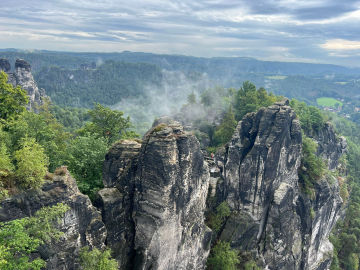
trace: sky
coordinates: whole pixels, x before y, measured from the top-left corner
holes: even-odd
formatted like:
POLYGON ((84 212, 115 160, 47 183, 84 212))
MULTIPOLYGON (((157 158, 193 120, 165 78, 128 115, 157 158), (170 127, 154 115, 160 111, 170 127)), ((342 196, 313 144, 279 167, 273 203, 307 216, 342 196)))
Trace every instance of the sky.
POLYGON ((267 0, 263 1, 253 0, 228 0, 224 1, 210 0, 183 0, 179 1, 161 0, 138 1, 134 0, 121 1, 117 0, 0 0, 0 48, 37 49, 64 51, 103 52, 139 51, 166 54, 177 54, 204 57, 252 57, 265 60, 307 62, 336 64, 360 67, 360 1, 350 0, 267 0))

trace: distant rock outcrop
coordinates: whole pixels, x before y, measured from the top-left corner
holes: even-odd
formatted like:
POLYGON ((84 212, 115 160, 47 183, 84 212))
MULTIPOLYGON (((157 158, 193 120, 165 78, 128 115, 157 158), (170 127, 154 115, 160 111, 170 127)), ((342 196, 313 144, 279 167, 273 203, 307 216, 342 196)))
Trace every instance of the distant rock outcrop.
POLYGON ((43 104, 43 100, 46 96, 44 89, 39 89, 35 81, 31 72, 31 67, 29 63, 22 59, 17 59, 15 63, 15 68, 14 72, 11 72, 11 65, 7 59, 0 59, 0 70, 2 70, 8 74, 8 81, 14 86, 21 86, 25 90, 26 90, 29 97, 29 102, 27 106, 27 110, 36 110, 36 105, 39 105, 43 104))
POLYGON ((101 213, 93 207, 88 197, 80 193, 75 181, 68 172, 64 176, 55 175, 53 181, 46 182, 40 190, 27 191, 0 202, 0 221, 2 222, 33 215, 36 211, 45 206, 51 206, 60 203, 67 204, 71 209, 66 212, 59 229, 65 233, 59 242, 53 243, 50 245, 42 246, 39 250, 40 256, 47 261, 47 265, 46 269, 53 270, 79 269, 77 258, 78 252, 81 247, 86 246, 101 248, 105 248, 106 229, 102 220, 101 213))

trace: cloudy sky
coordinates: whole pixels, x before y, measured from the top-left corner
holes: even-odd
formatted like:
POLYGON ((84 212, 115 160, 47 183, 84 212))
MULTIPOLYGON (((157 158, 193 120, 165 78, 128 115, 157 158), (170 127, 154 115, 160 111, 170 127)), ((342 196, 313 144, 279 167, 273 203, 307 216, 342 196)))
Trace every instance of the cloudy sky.
POLYGON ((43 49, 51 50, 74 51, 119 52, 124 50, 209 57, 218 56, 244 56, 267 60, 331 63, 352 66, 360 66, 360 1, 352 0, 267 0, 263 1, 253 0, 183 0, 179 1, 163 0, 138 1, 130 0, 0 0, 0 48, 43 49))

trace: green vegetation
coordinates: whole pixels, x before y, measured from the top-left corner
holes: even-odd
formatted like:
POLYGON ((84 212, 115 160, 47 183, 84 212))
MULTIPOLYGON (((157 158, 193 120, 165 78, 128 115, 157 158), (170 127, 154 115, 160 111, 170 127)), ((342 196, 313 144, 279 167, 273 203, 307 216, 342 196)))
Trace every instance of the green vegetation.
POLYGON ((68 157, 66 163, 70 172, 72 173, 77 181, 80 191, 88 196, 92 199, 94 199, 97 191, 103 187, 102 178, 102 170, 104 158, 108 148, 107 141, 103 138, 98 138, 92 135, 88 135, 86 136, 78 136, 72 141, 68 148, 68 157))
POLYGON ((208 268, 208 269, 213 270, 235 270, 238 263, 240 263, 240 262, 238 258, 238 251, 231 249, 230 245, 228 242, 218 241, 212 249, 209 257, 207 262, 208 268))
POLYGON ((118 265, 117 261, 111 258, 111 251, 112 250, 108 249, 104 251, 101 251, 95 248, 90 251, 88 247, 86 247, 81 250, 79 255, 81 268, 83 270, 116 270, 118 269, 118 265))
POLYGON ((322 112, 317 108, 313 106, 309 106, 304 102, 300 102, 296 100, 292 99, 294 100, 291 100, 290 105, 294 110, 300 121, 301 125, 302 128, 306 135, 311 135, 314 133, 318 132, 325 124, 327 119, 326 118, 322 112))
POLYGON ((60 68, 55 66, 42 68, 39 72, 35 74, 35 78, 40 88, 46 89, 47 93, 56 104, 62 106, 82 107, 91 108, 94 102, 100 103, 106 105, 113 105, 125 98, 145 96, 145 85, 158 86, 161 81, 162 75, 160 68, 154 65, 143 63, 130 63, 106 61, 95 69, 76 69, 60 68))
POLYGON ((47 171, 52 171, 63 165, 67 165, 71 173, 76 177, 81 191, 94 199, 96 191, 102 187, 102 168, 104 157, 111 144, 120 139, 132 138, 139 136, 131 130, 132 126, 129 117, 123 117, 123 112, 112 110, 99 104, 95 104, 95 108, 87 111, 74 109, 70 111, 52 105, 48 101, 38 108, 38 113, 26 111, 25 106, 26 96, 24 91, 6 83, 6 74, 0 73, 0 98, 4 101, 0 107, 1 112, 0 133, 0 199, 4 199, 10 192, 15 193, 22 189, 39 188, 44 182, 47 171), (58 119, 65 115, 67 120, 76 119, 80 120, 74 125, 68 125, 68 130, 74 133, 67 132, 64 127, 53 114, 55 110, 58 119), (73 131, 79 124, 84 124, 81 128, 73 131))
POLYGON ((45 265, 45 261, 37 257, 29 256, 41 245, 47 243, 52 240, 58 240, 62 234, 56 227, 62 217, 69 208, 68 206, 61 204, 50 207, 44 207, 37 212, 31 217, 27 217, 7 222, 0 222, 0 268, 4 270, 41 270, 45 265))
POLYGON ((21 187, 25 189, 30 188, 39 188, 43 184, 45 175, 47 171, 48 162, 48 158, 44 153, 44 149, 37 143, 34 138, 26 138, 21 140, 20 146, 21 148, 14 153, 17 167, 16 171, 16 175, 21 187))
POLYGON ((207 225, 213 230, 217 233, 219 233, 223 226, 227 218, 230 216, 231 212, 231 211, 226 201, 223 202, 217 206, 215 212, 210 213, 207 219, 207 225))
POLYGON ((326 168, 324 162, 321 157, 316 156, 317 145, 315 141, 310 138, 303 136, 302 152, 302 156, 301 163, 299 170, 299 178, 301 182, 305 192, 312 197, 314 196, 314 192, 313 187, 315 182, 319 180, 324 174, 326 168))
POLYGON ((316 101, 319 106, 326 107, 331 107, 336 108, 344 106, 342 105, 344 104, 340 101, 330 97, 320 97, 322 98, 317 98, 316 101))
POLYGON ((0 70, 0 105, 1 103, 0 110, 0 121, 8 120, 16 117, 25 110, 25 106, 28 102, 28 98, 26 92, 18 86, 18 87, 14 88, 11 84, 7 83, 8 75, 4 72, 0 70))
POLYGON ((138 137, 136 133, 130 130, 132 126, 129 117, 123 117, 123 112, 119 111, 112 110, 99 104, 95 104, 94 109, 90 110, 88 113, 90 117, 90 122, 87 122, 83 128, 77 131, 79 134, 84 135, 89 134, 97 138, 103 138, 107 142, 108 146, 121 139, 125 139, 129 138, 138 137))
POLYGON ((221 145, 229 141, 233 135, 235 129, 237 124, 237 121, 235 120, 235 116, 232 110, 232 109, 231 105, 228 110, 225 114, 219 126, 216 127, 214 136, 213 141, 214 145, 221 145))
POLYGON ((256 111, 260 108, 269 106, 274 103, 278 99, 272 94, 267 94, 266 90, 263 88, 256 89, 255 85, 248 81, 246 81, 240 89, 235 93, 234 107, 236 119, 237 121, 241 120, 243 116, 247 113, 256 111))

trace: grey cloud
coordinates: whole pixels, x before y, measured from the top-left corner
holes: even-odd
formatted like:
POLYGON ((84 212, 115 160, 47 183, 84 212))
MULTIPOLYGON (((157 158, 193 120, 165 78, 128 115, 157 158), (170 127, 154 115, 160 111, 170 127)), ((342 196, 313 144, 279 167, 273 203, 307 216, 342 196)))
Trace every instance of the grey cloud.
POLYGON ((200 56, 230 56, 234 55, 267 58, 278 56, 281 60, 308 59, 312 61, 345 64, 357 64, 358 56, 352 60, 341 56, 346 54, 332 54, 318 46, 328 40, 335 39, 358 40, 360 36, 359 21, 343 21, 326 23, 327 19, 337 18, 360 8, 360 1, 347 0, 345 4, 335 0, 301 1, 297 4, 292 0, 277 0, 255 1, 251 0, 203 1, 178 0, 174 1, 126 1, 55 0, 51 1, 39 0, 2 0, 3 7, 0 11, 0 34, 10 32, 39 35, 44 35, 39 41, 33 39, 27 43, 16 41, 14 35, 8 37, 8 41, 0 38, 0 42, 8 47, 15 47, 19 44, 39 45, 38 49, 57 48, 71 49, 72 43, 77 51, 84 44, 84 51, 97 50, 96 42, 102 45, 109 41, 108 50, 124 49, 149 51, 155 48, 162 52, 185 54, 200 56), (50 36, 67 39, 66 44, 56 43, 45 36, 50 36), (324 23, 312 24, 313 19, 324 23), (93 48, 85 41, 90 40, 93 48))

